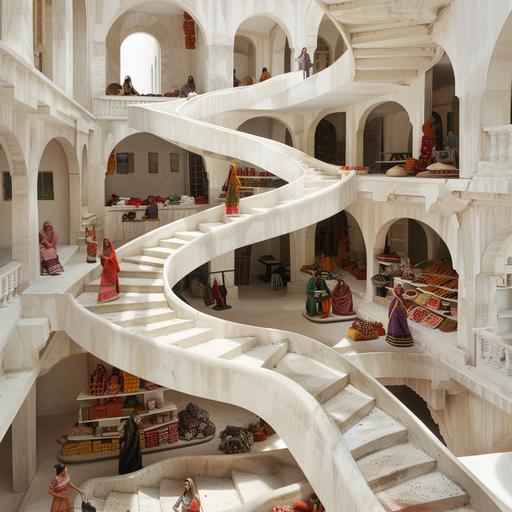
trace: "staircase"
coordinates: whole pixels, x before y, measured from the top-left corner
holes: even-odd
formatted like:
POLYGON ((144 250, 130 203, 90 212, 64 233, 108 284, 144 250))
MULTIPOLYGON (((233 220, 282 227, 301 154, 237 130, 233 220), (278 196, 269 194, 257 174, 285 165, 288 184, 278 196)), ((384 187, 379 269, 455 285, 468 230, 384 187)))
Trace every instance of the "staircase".
POLYGON ((355 59, 356 71, 355 80, 363 82, 389 82, 406 84, 417 77, 419 72, 429 69, 436 63, 442 52, 431 40, 432 25, 437 19, 440 11, 452 2, 449 0, 320 0, 327 10, 345 29, 355 59))
MULTIPOLYGON (((275 78, 251 87, 212 92, 186 102, 129 107, 129 125, 199 152, 227 155, 270 170, 289 184, 271 192, 241 200, 241 216, 227 218, 221 205, 151 231, 117 250, 121 265, 121 296, 117 301, 98 305, 96 298, 100 268, 94 267, 81 294, 67 297, 66 306, 59 309, 54 323, 86 350, 113 365, 171 389, 243 407, 262 417, 274 427, 328 510, 373 511, 401 511, 500 510, 488 493, 413 415, 372 378, 331 349, 298 334, 231 323, 201 313, 181 302, 172 291, 173 286, 196 267, 237 248, 298 230, 340 212, 356 199, 355 175, 339 178, 335 167, 322 163, 288 146, 203 121, 223 112, 247 108, 298 87, 303 94, 307 83, 294 74, 275 78)), ((162 497, 174 499, 175 484, 166 482, 164 488, 142 486, 121 497, 116 490, 105 498, 103 510, 130 510, 155 510, 162 497)), ((213 510, 236 509, 243 481, 239 474, 229 482, 204 479, 200 485, 210 490, 210 500, 227 500, 211 506, 213 510)), ((266 480, 257 487, 269 492, 272 483, 266 480)), ((312 78, 320 81, 323 71, 312 78)), ((258 510, 271 510, 260 504, 258 510)), ((445 4, 434 0, 430 4, 445 4)))

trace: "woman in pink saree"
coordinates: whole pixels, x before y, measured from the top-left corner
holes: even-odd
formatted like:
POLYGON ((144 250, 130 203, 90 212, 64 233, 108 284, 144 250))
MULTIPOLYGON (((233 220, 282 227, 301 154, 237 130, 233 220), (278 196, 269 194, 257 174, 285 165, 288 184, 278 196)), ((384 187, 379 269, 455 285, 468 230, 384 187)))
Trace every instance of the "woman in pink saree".
POLYGON ((39 233, 40 257, 41 275, 57 275, 64 271, 63 267, 60 263, 57 252, 57 244, 58 236, 51 222, 45 221, 42 228, 39 233))
POLYGON ((100 257, 100 260, 103 270, 100 282, 98 296, 98 303, 107 302, 115 300, 119 297, 119 283, 118 274, 120 271, 120 267, 118 263, 114 247, 109 239, 104 239, 103 244, 103 252, 100 257))

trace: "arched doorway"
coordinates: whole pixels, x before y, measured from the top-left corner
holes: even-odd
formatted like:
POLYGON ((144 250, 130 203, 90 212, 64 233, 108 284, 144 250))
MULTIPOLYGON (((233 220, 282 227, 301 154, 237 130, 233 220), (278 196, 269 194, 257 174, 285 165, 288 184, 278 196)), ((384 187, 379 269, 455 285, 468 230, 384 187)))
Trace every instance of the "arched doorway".
POLYGON ((148 94, 152 93, 159 94, 161 91, 161 51, 160 44, 153 35, 142 32, 136 32, 126 37, 121 44, 120 51, 120 73, 119 82, 122 84, 126 76, 133 77, 132 82, 135 89, 141 94, 148 94))
POLYGON ((363 157, 364 165, 369 167, 369 173, 383 173, 391 167, 398 164, 403 164, 406 158, 412 155, 412 126, 407 111, 399 104, 395 102, 386 102, 375 107, 367 116, 364 128, 363 143, 363 157))
MULTIPOLYGON (((42 154, 39 165, 37 180, 38 220, 39 228, 44 221, 50 221, 58 234, 59 244, 64 245, 70 244, 71 221, 70 218, 70 190, 69 165, 67 156, 62 146, 57 139, 52 139, 46 146, 42 154)), ((74 205, 74 209, 79 208, 79 205, 74 205)))
POLYGON ((0 179, 2 187, 2 192, 0 198, 0 214, 2 221, 0 224, 0 268, 12 260, 12 252, 13 247, 12 230, 13 211, 12 204, 13 195, 12 184, 12 179, 6 154, 3 146, 0 146, 0 179))
MULTIPOLYGON (((144 34, 145 40, 144 46, 151 54, 141 58, 142 67, 134 68, 130 75, 136 90, 140 82, 142 92, 147 91, 154 94, 177 91, 187 82, 189 74, 194 77, 198 92, 206 90, 207 86, 202 58, 205 45, 205 37, 199 24, 174 3, 163 1, 152 1, 139 4, 123 12, 112 24, 106 38, 107 51, 106 68, 107 84, 120 82, 121 74, 121 45, 128 37, 138 33, 144 34), (190 36, 188 32, 193 32, 195 36, 190 36)), ((126 62, 131 66, 130 57, 126 62)))
POLYGON ((284 123, 277 119, 269 117, 257 117, 248 120, 238 127, 238 131, 259 136, 285 144, 291 147, 294 146, 292 133, 284 123))
POLYGON ((262 15, 258 15, 245 20, 241 23, 236 32, 234 44, 234 60, 237 77, 242 81, 242 85, 250 85, 251 78, 258 82, 262 71, 265 66, 273 76, 286 72, 286 44, 288 40, 287 35, 283 27, 270 17, 262 15))
POLYGON ((342 112, 326 115, 319 123, 315 131, 315 158, 331 164, 341 165, 345 165, 346 127, 346 114, 342 112))
POLYGON ((313 60, 314 67, 313 69, 314 73, 318 72, 328 67, 342 55, 346 49, 342 36, 330 18, 324 16, 319 27, 317 39, 317 46, 313 60))

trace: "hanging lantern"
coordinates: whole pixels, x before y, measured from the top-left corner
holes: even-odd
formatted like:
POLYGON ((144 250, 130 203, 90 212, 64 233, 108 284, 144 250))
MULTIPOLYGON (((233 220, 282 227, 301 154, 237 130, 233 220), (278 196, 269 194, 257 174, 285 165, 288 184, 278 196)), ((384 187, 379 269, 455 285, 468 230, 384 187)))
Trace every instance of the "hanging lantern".
POLYGON ((185 38, 185 49, 196 49, 195 23, 192 17, 186 12, 184 12, 184 16, 183 27, 185 38))

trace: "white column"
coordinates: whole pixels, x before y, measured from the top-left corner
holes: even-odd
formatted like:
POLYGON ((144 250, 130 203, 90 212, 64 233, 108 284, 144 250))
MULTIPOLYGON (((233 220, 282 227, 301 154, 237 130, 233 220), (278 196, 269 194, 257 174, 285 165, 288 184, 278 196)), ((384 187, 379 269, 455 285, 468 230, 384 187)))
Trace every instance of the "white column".
POLYGON ((32 19, 33 5, 33 0, 2 0, 1 5, 1 31, 1 39, 22 57, 32 64, 33 61, 33 23, 32 19))
POLYGON ((12 434, 12 470, 13 492, 23 492, 28 490, 37 469, 36 446, 36 389, 34 384, 31 389, 13 421, 11 430, 12 434))
POLYGON ((63 90, 68 94, 73 96, 73 5, 72 0, 53 0, 53 81, 63 90))
MULTIPOLYGON (((234 251, 231 251, 210 261, 210 272, 225 270, 235 270, 235 260, 234 251)), ((238 298, 238 287, 234 283, 234 272, 229 272, 224 274, 226 287, 228 294, 226 299, 228 305, 231 301, 238 298)), ((213 274, 210 279, 216 278, 219 285, 222 284, 222 274, 213 274)))
POLYGON ((306 282, 309 276, 300 271, 301 267, 306 264, 314 264, 315 254, 314 255, 316 224, 290 233, 290 282, 288 283, 287 290, 288 293, 299 293, 305 291, 306 282))
MULTIPOLYGON (((107 47, 105 42, 97 41, 93 41, 90 62, 91 84, 91 96, 92 98, 105 95, 105 90, 107 85, 106 64, 107 47)), ((120 80, 118 76, 116 81, 120 80)))
POLYGON ((233 84, 234 50, 233 45, 211 45, 206 48, 206 62, 203 63, 206 74, 205 92, 227 88, 231 88, 233 84))

